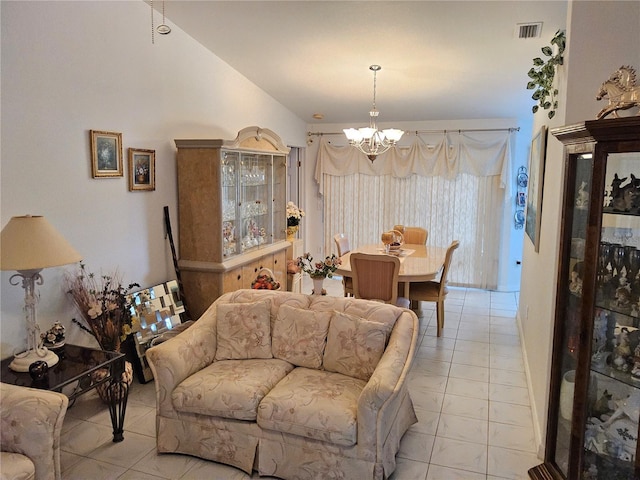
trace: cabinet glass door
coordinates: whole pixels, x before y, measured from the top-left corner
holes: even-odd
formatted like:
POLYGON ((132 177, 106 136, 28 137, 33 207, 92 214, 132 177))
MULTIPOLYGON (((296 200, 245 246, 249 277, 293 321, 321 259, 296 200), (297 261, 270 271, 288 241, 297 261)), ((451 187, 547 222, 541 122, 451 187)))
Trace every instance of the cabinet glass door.
POLYGON ((239 208, 241 220, 241 251, 243 252, 271 242, 271 226, 270 222, 272 205, 271 184, 271 155, 247 153, 242 153, 240 159, 240 197, 239 208))
POLYGON ((640 413, 640 333, 638 329, 640 312, 640 153, 609 153, 607 160, 601 232, 596 281, 596 292, 592 341, 589 395, 587 400, 582 478, 609 480, 634 478, 634 465, 638 449, 638 421, 640 413))
POLYGON ((223 151, 221 154, 221 187, 222 215, 223 257, 230 257, 239 253, 239 239, 240 231, 238 227, 239 219, 237 212, 238 197, 237 184, 237 178, 239 167, 239 154, 236 152, 229 152, 223 151))
POLYGON ((564 320, 561 324, 563 329, 559 338, 560 344, 555 352, 558 357, 553 362, 560 365, 559 374, 559 399, 557 413, 554 462, 566 478, 568 476, 571 436, 571 423, 573 415, 575 386, 581 323, 584 268, 584 260, 589 208, 589 198, 593 166, 592 156, 588 154, 575 156, 570 160, 576 162, 573 194, 566 192, 569 204, 565 205, 566 215, 572 215, 571 228, 565 235, 565 243, 570 246, 569 261, 564 267, 563 274, 565 278, 564 286, 561 292, 564 309, 562 313, 564 320))

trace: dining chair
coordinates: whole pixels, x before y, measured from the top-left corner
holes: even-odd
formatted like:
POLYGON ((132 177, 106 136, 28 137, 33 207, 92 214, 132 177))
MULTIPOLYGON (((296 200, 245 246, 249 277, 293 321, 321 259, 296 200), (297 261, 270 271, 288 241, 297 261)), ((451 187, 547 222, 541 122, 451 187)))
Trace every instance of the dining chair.
POLYGON ((344 255, 350 251, 349 238, 343 233, 339 233, 334 236, 334 240, 337 248, 338 256, 340 257, 344 255))
POLYGON ((398 297, 398 279, 400 267, 400 261, 398 257, 388 255, 370 254, 354 252, 350 254, 350 263, 353 276, 353 286, 355 298, 375 300, 405 308, 410 308, 410 303, 409 299, 402 297, 398 297))
POLYGON ((421 227, 416 227, 414 226, 408 227, 404 226, 404 239, 405 243, 410 244, 421 244, 426 245, 427 240, 428 236, 428 231, 421 227))
MULTIPOLYGON (((340 257, 344 255, 350 251, 349 239, 343 232, 338 234, 334 235, 334 240, 337 248, 338 256, 340 257)), ((347 277, 343 276, 342 283, 343 283, 344 295, 346 297, 354 295, 353 286, 353 282, 351 277, 347 277)))
POLYGON ((451 262, 452 257, 454 250, 458 248, 460 243, 458 240, 454 240, 447 249, 445 257, 444 266, 439 281, 417 282, 411 282, 409 290, 409 294, 411 301, 417 301, 436 302, 437 306, 436 312, 437 316, 437 337, 441 336, 442 330, 444 326, 444 301, 448 293, 447 282, 447 277, 451 262))

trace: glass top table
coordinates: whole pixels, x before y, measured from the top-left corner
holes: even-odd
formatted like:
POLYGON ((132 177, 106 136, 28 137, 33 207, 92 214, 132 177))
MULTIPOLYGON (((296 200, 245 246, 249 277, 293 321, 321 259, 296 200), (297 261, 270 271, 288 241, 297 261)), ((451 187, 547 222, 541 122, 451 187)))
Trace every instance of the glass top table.
POLYGON ((7 358, 0 363, 0 382, 27 387, 44 389, 63 393, 72 401, 79 396, 106 383, 106 396, 113 426, 114 442, 123 441, 123 430, 129 386, 122 379, 122 374, 124 370, 125 354, 107 351, 74 345, 67 344, 55 351, 59 358, 59 362, 48 370, 44 377, 40 380, 33 380, 28 372, 15 372, 8 367, 13 357, 7 358), (104 368, 108 371, 107 375, 97 375, 96 373, 104 368))

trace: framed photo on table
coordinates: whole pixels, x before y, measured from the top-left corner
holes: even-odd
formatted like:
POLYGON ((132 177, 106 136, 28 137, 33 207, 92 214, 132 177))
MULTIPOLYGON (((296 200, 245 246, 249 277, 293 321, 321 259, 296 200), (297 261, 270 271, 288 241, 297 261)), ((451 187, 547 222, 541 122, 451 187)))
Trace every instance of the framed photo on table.
POLYGON ((526 212, 525 231, 533 243, 536 252, 539 252, 542 201, 543 193, 543 185, 545 165, 547 129, 546 126, 542 126, 538 133, 533 137, 530 150, 529 169, 529 175, 527 199, 526 212))
POLYGON ((129 190, 134 191, 155 190, 155 150, 129 148, 129 190))
POLYGON ((123 177, 122 134, 114 132, 90 130, 91 161, 92 167, 92 178, 111 177, 123 177))

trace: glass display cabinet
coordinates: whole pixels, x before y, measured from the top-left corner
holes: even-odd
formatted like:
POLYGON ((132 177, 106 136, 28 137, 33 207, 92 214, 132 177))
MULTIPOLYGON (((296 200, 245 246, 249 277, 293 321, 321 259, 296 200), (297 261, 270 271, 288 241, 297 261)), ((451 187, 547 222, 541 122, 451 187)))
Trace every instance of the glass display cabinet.
POLYGON ((284 240, 286 236, 286 217, 282 207, 284 198, 279 199, 275 197, 284 195, 286 189, 283 183, 286 176, 286 156, 280 156, 223 150, 221 154, 222 172, 222 211, 223 223, 222 227, 223 257, 228 258, 241 254, 256 247, 284 240))
POLYGON ((564 193, 550 393, 544 463, 531 469, 528 476, 535 479, 631 480, 640 478, 638 423, 640 415, 640 237, 640 117, 592 121, 554 129, 550 133, 564 144, 564 193))
POLYGON ((175 140, 177 150, 180 269, 187 303, 194 319, 198 318, 214 300, 224 293, 241 288, 249 288, 261 269, 270 269, 280 284, 286 285, 286 250, 290 243, 286 241, 286 188, 288 148, 274 132, 256 127, 249 127, 240 131, 234 140, 205 139, 201 140, 175 140))

